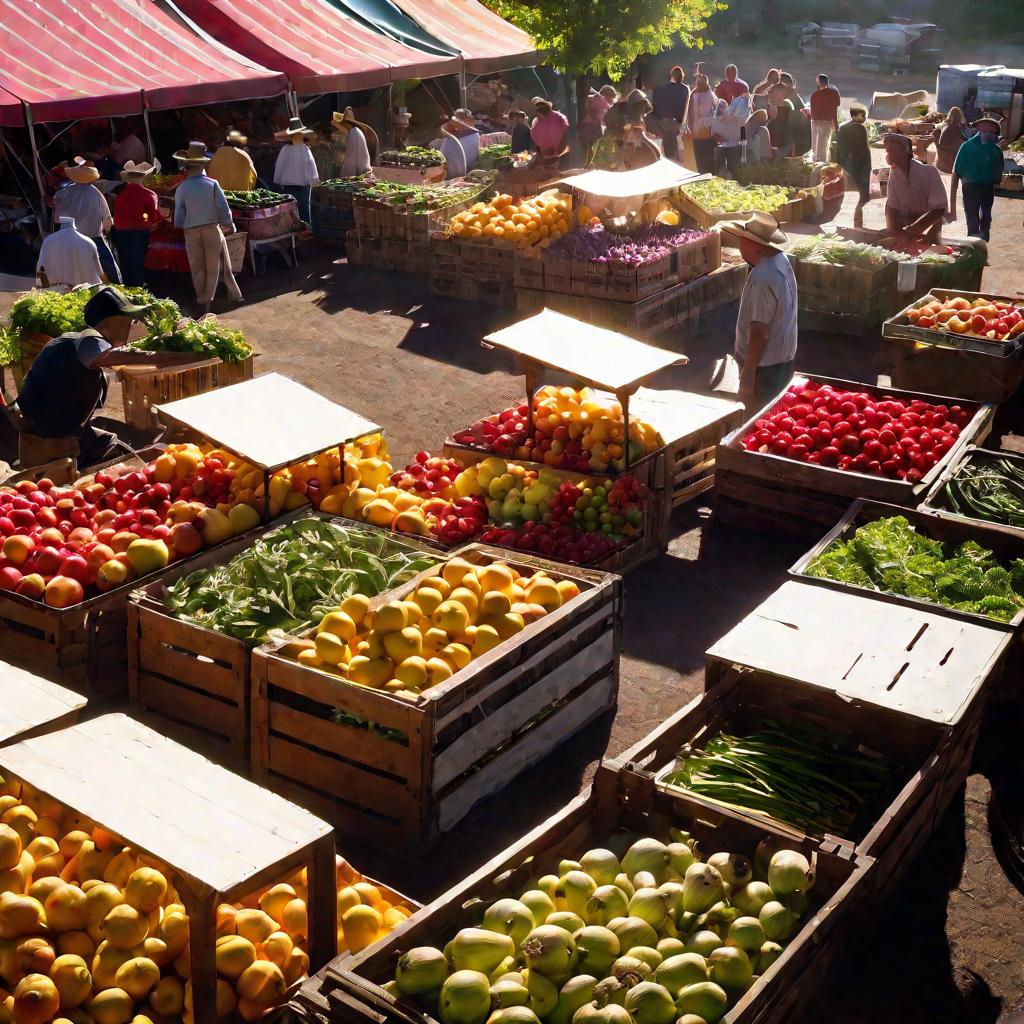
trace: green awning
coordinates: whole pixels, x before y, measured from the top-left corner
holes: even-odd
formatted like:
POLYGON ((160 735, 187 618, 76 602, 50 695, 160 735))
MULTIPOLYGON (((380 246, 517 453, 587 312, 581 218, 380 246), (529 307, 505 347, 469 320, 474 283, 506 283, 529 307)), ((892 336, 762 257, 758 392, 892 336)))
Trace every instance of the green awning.
POLYGON ((458 49, 434 36, 405 13, 390 0, 328 0, 331 4, 372 29, 404 44, 426 52, 442 56, 454 56, 460 53, 458 49))

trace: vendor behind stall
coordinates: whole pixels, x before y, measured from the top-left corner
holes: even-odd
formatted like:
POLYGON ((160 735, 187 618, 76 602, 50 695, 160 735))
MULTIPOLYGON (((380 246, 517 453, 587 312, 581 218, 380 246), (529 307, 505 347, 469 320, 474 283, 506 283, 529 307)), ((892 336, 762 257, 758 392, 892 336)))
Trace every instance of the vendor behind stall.
POLYGON ((479 134, 476 129, 454 116, 441 125, 440 138, 437 147, 446 160, 446 177, 450 179, 463 178, 475 165, 475 161, 479 151, 479 134))
POLYGON ((538 96, 532 101, 536 115, 531 126, 531 138, 538 152, 539 162, 555 165, 568 151, 566 140, 569 124, 564 114, 554 110, 552 103, 546 99, 538 96))
POLYGON ((355 118, 352 107, 348 107, 342 112, 333 112, 331 127, 335 134, 336 146, 344 153, 340 160, 340 177, 354 177, 368 173, 378 150, 379 140, 373 128, 355 118))
POLYGON ((314 157, 306 142, 306 138, 315 134, 313 130, 304 126, 299 117, 292 117, 286 130, 275 133, 275 139, 286 142, 277 156, 274 173, 274 183, 276 191, 293 196, 297 202, 300 219, 308 224, 310 218, 310 189, 320 181, 314 157))
POLYGON ((85 331, 64 333, 46 344, 30 367, 16 402, 10 408, 10 418, 20 432, 19 456, 22 467, 37 465, 63 455, 79 454, 83 466, 104 460, 117 442, 114 435, 91 426, 91 419, 104 402, 108 388, 104 367, 118 365, 166 365, 196 361, 194 352, 123 352, 134 321, 142 318, 149 306, 133 305, 118 288, 106 287, 97 292, 84 306, 85 331))
POLYGON ((245 149, 248 141, 246 136, 233 128, 229 128, 224 143, 215 152, 207 169, 208 176, 218 182, 225 191, 251 191, 257 187, 257 173, 251 157, 245 149))
POLYGON ((918 239, 938 243, 943 222, 947 214, 947 197, 940 173, 934 165, 925 164, 914 158, 912 141, 908 136, 889 132, 884 138, 886 160, 891 169, 888 181, 885 212, 887 231, 891 235, 907 239, 918 239))

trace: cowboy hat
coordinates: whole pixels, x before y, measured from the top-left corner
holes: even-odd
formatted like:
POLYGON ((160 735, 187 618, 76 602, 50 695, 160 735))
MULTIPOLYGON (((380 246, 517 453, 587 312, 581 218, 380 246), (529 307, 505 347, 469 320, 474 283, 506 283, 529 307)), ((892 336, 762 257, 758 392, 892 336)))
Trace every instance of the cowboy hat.
POLYGON ((997 118, 989 116, 984 116, 974 121, 970 126, 980 130, 982 126, 986 124, 991 125, 993 130, 998 134, 1001 130, 1001 123, 997 118))
POLYGON ((755 210, 749 217, 743 220, 721 222, 719 226, 720 231, 740 238, 744 238, 762 246, 782 251, 780 247, 788 243, 788 236, 780 229, 777 219, 770 213, 755 210))
POLYGON ((236 143, 243 146, 247 144, 248 140, 247 136, 233 128, 229 128, 226 137, 226 143, 236 143))
POLYGON ((913 149, 913 143, 910 137, 902 133, 890 131, 884 134, 882 138, 883 145, 889 144, 890 142, 899 144, 904 147, 907 151, 912 153, 913 149))
POLYGON ((379 139, 375 130, 369 125, 356 119, 351 105, 342 112, 333 112, 332 117, 331 128, 340 132, 346 132, 356 126, 364 133, 372 159, 379 148, 379 139))
POLYGON ((547 107, 549 111, 554 109, 552 101, 540 96, 535 96, 531 101, 531 105, 535 107, 541 105, 547 107))
POLYGON ((62 165, 65 177, 69 180, 76 183, 90 183, 99 179, 100 175, 99 171, 93 163, 80 157, 75 157, 73 164, 69 164, 65 161, 62 165))
POLYGON ((282 140, 297 135, 310 135, 315 134, 314 130, 306 127, 302 123, 300 117, 291 117, 287 128, 274 134, 276 140, 282 140))
POLYGON ((136 164, 133 160, 127 160, 120 174, 121 178, 126 181, 140 181, 152 173, 159 171, 159 162, 156 161, 152 164, 144 161, 136 164))
POLYGON ((179 150, 173 154, 173 158, 180 163, 188 165, 203 164, 209 163, 211 159, 206 153, 206 147, 204 143, 199 141, 191 141, 187 150, 179 150))

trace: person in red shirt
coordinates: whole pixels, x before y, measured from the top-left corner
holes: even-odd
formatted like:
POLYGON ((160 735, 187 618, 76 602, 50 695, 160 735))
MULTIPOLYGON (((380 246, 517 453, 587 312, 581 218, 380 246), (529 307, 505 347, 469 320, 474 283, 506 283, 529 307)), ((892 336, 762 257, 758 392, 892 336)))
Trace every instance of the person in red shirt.
POLYGON ((730 105, 737 97, 749 94, 749 87, 747 83, 738 77, 738 70, 735 64, 728 64, 725 69, 725 78, 719 82, 715 90, 715 96, 720 99, 724 99, 730 105))
POLYGON ((121 172, 121 177, 126 183, 115 200, 113 216, 114 224, 114 240, 125 285, 145 286, 144 266, 151 231, 160 220, 157 194, 142 184, 145 178, 156 170, 155 166, 146 162, 137 164, 129 159, 121 172))
POLYGON ((838 128, 838 115, 841 99, 838 89, 830 85, 828 76, 820 73, 817 77, 817 87, 810 97, 810 109, 813 158, 815 162, 828 162, 829 144, 832 131, 838 128))

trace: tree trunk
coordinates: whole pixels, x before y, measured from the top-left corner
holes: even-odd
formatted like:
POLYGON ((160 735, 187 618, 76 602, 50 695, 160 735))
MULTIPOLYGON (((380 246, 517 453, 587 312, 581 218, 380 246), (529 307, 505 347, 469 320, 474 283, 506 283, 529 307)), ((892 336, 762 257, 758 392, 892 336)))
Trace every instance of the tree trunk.
POLYGON ((592 79, 588 72, 575 77, 575 91, 576 111, 575 126, 577 130, 576 135, 576 152, 578 156, 578 160, 574 162, 573 166, 583 166, 587 154, 585 145, 580 140, 578 130, 580 122, 584 117, 592 79))

